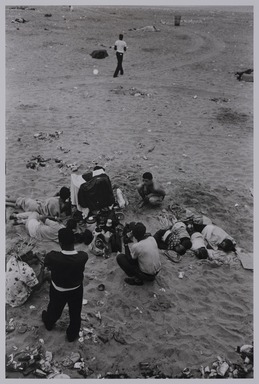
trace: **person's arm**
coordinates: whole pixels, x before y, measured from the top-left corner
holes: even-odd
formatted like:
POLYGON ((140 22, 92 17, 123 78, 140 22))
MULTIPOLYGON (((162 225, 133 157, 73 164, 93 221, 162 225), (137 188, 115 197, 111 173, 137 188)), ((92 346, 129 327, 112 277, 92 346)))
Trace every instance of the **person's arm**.
POLYGON ((142 199, 144 200, 146 196, 144 192, 144 188, 143 184, 141 184, 137 186, 137 190, 142 199))
POLYGON ((117 45, 114 45, 114 50, 117 51, 117 45))
POLYGON ((133 260, 132 257, 129 247, 128 243, 131 241, 129 237, 126 234, 123 238, 124 247, 125 251, 125 254, 128 260, 129 259, 131 261, 133 260))
POLYGON ((50 256, 51 252, 50 252, 46 254, 44 260, 44 268, 47 268, 49 271, 51 266, 50 256))

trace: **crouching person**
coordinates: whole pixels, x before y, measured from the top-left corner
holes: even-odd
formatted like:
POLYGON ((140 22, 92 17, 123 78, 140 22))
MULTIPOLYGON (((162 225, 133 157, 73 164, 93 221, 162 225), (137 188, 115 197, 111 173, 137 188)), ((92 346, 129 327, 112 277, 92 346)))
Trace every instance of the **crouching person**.
POLYGON ((151 235, 146 233, 146 228, 144 224, 139 222, 135 224, 132 230, 132 236, 138 241, 131 246, 131 251, 129 248, 128 242, 130 242, 129 237, 125 236, 123 240, 125 249, 125 254, 118 254, 117 259, 118 264, 121 268, 128 276, 124 281, 128 284, 133 285, 143 285, 144 281, 154 281, 156 276, 161 268, 161 263, 160 259, 159 250, 155 239, 151 235))
POLYGON ((85 265, 88 259, 87 253, 83 251, 76 251, 74 248, 74 234, 69 228, 61 228, 58 233, 59 243, 61 247, 61 251, 52 251, 45 256, 45 265, 51 272, 51 279, 49 295, 50 299, 47 309, 42 312, 42 319, 47 330, 50 331, 54 326, 56 322, 60 317, 66 304, 68 304, 69 311, 70 323, 66 331, 68 341, 71 342, 78 338, 81 324, 81 314, 83 295, 83 282, 85 265))

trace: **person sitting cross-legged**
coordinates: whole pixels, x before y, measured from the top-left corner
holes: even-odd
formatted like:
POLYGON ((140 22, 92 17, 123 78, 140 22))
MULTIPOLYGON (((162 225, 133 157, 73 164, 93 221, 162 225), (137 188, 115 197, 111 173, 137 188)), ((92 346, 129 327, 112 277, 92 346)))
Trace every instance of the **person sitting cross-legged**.
POLYGON ((117 262, 121 268, 129 276, 124 280, 127 284, 134 285, 143 285, 144 281, 154 281, 156 276, 161 268, 161 264, 158 246, 154 237, 146 233, 146 228, 143 223, 138 222, 134 226, 132 230, 133 240, 134 238, 138 241, 133 243, 130 251, 128 243, 130 242, 130 238, 124 235, 124 240, 125 254, 121 253, 117 255, 117 262))

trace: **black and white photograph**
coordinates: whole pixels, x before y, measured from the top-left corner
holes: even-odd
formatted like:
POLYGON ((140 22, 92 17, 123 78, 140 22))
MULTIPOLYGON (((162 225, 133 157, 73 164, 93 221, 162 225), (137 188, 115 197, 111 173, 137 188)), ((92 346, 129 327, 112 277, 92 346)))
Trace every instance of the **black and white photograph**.
POLYGON ((4 101, 3 154, 5 211, 3 215, 4 271, 2 280, 5 290, 2 309, 5 314, 3 379, 21 380, 54 379, 120 379, 250 379, 255 380, 254 363, 254 242, 254 168, 254 120, 255 5, 251 2, 211 2, 105 1, 51 2, 18 0, 2 4, 4 31, 4 101))

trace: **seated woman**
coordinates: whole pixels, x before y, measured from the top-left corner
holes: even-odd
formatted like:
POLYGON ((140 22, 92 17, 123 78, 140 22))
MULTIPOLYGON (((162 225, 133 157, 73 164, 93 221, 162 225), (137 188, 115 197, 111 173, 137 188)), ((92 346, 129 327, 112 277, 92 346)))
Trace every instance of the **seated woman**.
MULTIPOLYGON (((25 197, 19 197, 16 199, 6 199, 6 206, 11 206, 16 208, 20 208, 26 212, 36 212, 42 215, 48 216, 55 217, 67 216, 71 214, 70 191, 68 187, 62 187, 56 196, 48 198, 44 201, 39 200, 25 197)), ((16 218, 14 213, 11 218, 16 218)))

